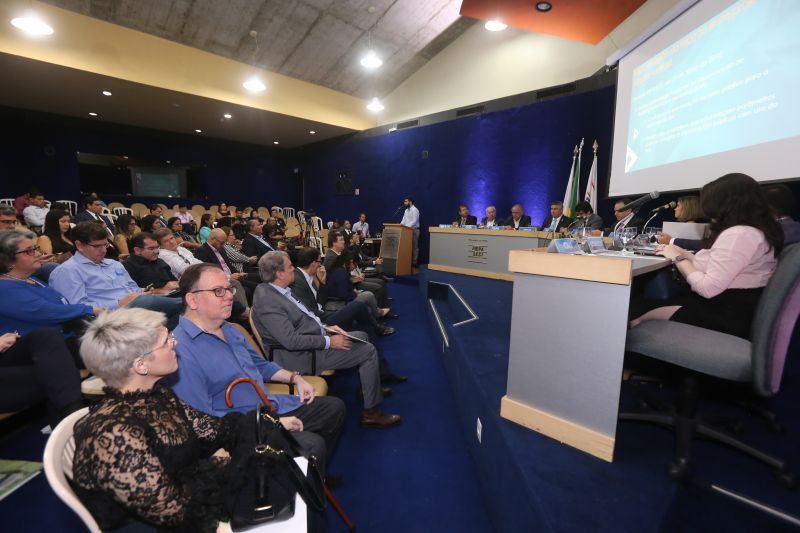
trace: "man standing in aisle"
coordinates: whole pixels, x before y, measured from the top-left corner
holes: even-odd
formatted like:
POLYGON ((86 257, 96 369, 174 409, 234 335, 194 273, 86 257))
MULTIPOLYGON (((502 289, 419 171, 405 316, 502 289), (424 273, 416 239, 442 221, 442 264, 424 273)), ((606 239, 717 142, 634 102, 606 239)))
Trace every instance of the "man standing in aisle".
POLYGON ((401 223, 401 225, 411 228, 413 230, 412 249, 412 265, 417 268, 418 262, 418 243, 420 232, 419 218, 420 218, 419 210, 414 206, 413 199, 409 196, 404 198, 403 204, 405 208, 404 214, 401 223))

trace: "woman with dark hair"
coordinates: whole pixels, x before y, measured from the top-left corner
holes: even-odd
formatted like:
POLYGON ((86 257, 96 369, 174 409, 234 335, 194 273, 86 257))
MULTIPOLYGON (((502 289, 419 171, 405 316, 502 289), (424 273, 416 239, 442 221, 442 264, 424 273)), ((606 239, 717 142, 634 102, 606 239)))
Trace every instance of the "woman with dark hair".
POLYGON ((213 227, 213 217, 210 213, 206 213, 201 216, 200 223, 200 228, 198 234, 198 239, 201 244, 205 244, 210 234, 213 227))
POLYGON ((142 218, 141 223, 141 231, 151 233, 155 231, 164 227, 161 220, 158 216, 150 214, 142 218))
POLYGON ((234 215, 230 211, 226 203, 221 202, 217 211, 214 215, 216 222, 225 217, 231 217, 234 215))
POLYGON ((783 245, 783 232, 772 213, 761 188, 755 180, 747 175, 735 173, 726 175, 705 185, 701 190, 700 203, 703 211, 710 220, 709 235, 705 249, 693 254, 675 245, 660 245, 656 253, 670 259, 691 288, 690 294, 663 301, 648 302, 651 309, 631 322, 632 327, 644 320, 673 320, 723 332, 745 338, 749 337, 755 309, 762 292, 774 271, 783 245))
POLYGON ((70 258, 74 251, 74 243, 69 239, 70 223, 70 215, 65 211, 56 209, 48 212, 46 216, 42 236, 38 237, 37 244, 44 255, 56 254, 56 262, 61 263, 70 258))
POLYGON ((174 235, 178 243, 178 245, 188 249, 196 249, 201 247, 202 245, 197 242, 192 236, 183 231, 183 224, 179 217, 171 217, 167 223, 167 227, 174 235))
POLYGON ((117 233, 114 240, 115 245, 119 251, 120 255, 126 257, 130 254, 129 249, 129 241, 134 235, 140 231, 136 220, 131 214, 123 213, 117 218, 116 223, 117 233))

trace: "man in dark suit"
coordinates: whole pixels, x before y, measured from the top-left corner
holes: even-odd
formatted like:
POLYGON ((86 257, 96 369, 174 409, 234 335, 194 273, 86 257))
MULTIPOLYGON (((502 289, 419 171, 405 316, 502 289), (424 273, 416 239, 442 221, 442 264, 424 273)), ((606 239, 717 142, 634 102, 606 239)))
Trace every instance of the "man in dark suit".
POLYGON ((570 217, 563 214, 563 202, 559 201, 552 201, 550 207, 550 215, 544 219, 542 226, 542 231, 555 232, 559 232, 564 228, 568 228, 573 221, 570 217))
POLYGON ((75 219, 75 224, 86 221, 98 221, 102 222, 108 234, 110 240, 113 241, 114 235, 114 225, 109 218, 102 214, 103 207, 100 200, 91 196, 87 196, 84 200, 84 210, 76 214, 75 219))
MULTIPOLYGON (((632 202, 631 198, 623 198, 616 201, 614 205, 614 214, 616 218, 615 228, 629 215, 633 212, 629 209, 621 210, 622 207, 632 202)), ((627 227, 635 227, 640 232, 645 223, 645 221, 635 215, 618 229, 620 230, 627 227)))
POLYGON ((249 232, 244 238, 242 242, 241 252, 248 257, 256 256, 260 258, 263 254, 269 251, 274 251, 275 248, 263 237, 263 224, 257 217, 249 220, 248 224, 249 232))
POLYGON ((248 278, 248 274, 244 272, 236 272, 224 247, 227 237, 224 231, 220 228, 216 228, 211 231, 205 244, 196 250, 194 254, 196 258, 206 263, 210 263, 220 266, 225 273, 230 279, 239 281, 243 287, 245 291, 247 302, 252 303, 252 294, 258 284, 257 282, 248 278))
POLYGON ((593 208, 589 202, 584 201, 577 204, 575 209, 580 223, 575 227, 585 227, 589 229, 602 231, 604 224, 603 219, 598 215, 593 212, 593 208))
POLYGON ((469 214, 469 207, 465 204, 460 204, 457 217, 452 224, 457 227, 472 226, 477 225, 477 218, 469 214))
POLYGON ((275 362, 287 369, 307 374, 311 371, 312 349, 316 354, 316 373, 329 369, 344 369, 357 367, 360 375, 364 406, 360 419, 361 424, 367 427, 390 427, 401 423, 401 416, 382 412, 379 408, 384 396, 380 381, 378 356, 375 347, 367 341, 364 332, 347 332, 336 326, 325 327, 316 315, 293 297, 289 287, 295 279, 294 268, 285 252, 276 251, 265 254, 259 261, 259 271, 264 282, 257 287, 254 298, 254 306, 251 314, 255 326, 266 343, 279 344, 286 350, 275 350, 275 362), (352 341, 348 336, 354 337, 361 340, 352 341))
POLYGON ((515 204, 511 210, 511 216, 505 220, 504 225, 505 229, 510 230, 517 230, 522 227, 531 227, 531 220, 530 216, 524 214, 523 207, 519 204, 515 204))

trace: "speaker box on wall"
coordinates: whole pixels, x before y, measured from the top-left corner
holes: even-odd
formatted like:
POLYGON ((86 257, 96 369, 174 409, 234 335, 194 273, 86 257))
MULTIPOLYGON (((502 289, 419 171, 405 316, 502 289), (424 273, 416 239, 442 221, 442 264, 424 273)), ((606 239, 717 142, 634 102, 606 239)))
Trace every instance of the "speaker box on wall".
POLYGON ((351 177, 349 171, 342 171, 338 172, 335 184, 335 189, 337 194, 343 194, 350 195, 354 194, 354 189, 351 177))

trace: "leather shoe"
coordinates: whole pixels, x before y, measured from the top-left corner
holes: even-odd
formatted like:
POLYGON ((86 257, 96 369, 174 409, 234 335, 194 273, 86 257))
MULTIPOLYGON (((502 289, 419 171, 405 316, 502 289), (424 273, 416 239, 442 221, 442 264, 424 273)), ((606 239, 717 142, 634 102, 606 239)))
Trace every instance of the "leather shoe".
POLYGON ((400 416, 395 414, 387 414, 375 407, 368 409, 363 409, 360 419, 361 425, 366 427, 385 428, 391 427, 399 424, 402 420, 400 416))
MULTIPOLYGON (((391 388, 387 387, 382 387, 382 393, 384 398, 392 396, 393 392, 391 388)), ((360 388, 358 388, 356 394, 357 394, 357 398, 359 401, 363 401, 363 390, 360 388)))
POLYGON ((393 383, 397 384, 404 383, 408 381, 408 377, 399 375, 393 373, 389 373, 381 378, 382 383, 393 383))
POLYGON ((387 326, 382 326, 377 329, 377 334, 381 336, 387 336, 393 334, 395 331, 395 329, 391 327, 387 326))

